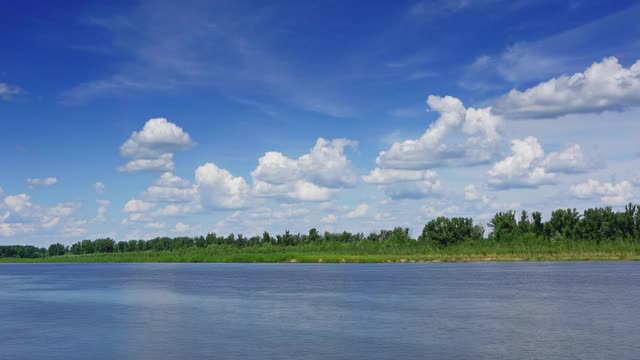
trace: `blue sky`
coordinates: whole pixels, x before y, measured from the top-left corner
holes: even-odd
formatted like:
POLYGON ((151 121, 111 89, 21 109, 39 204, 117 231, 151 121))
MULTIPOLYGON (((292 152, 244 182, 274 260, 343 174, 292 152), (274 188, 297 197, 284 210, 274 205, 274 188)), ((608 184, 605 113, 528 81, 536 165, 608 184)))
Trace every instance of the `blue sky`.
POLYGON ((202 1, 82 2, 57 5, 25 0, 0 13, 1 52, 0 65, 0 244, 45 244, 108 236, 122 240, 168 235, 240 232, 246 235, 290 230, 371 231, 403 224, 417 233, 425 222, 436 216, 468 216, 485 223, 496 210, 550 210, 556 207, 619 206, 638 199, 640 152, 637 141, 640 97, 640 1, 546 1, 458 0, 452 1, 348 2, 214 2, 202 1))

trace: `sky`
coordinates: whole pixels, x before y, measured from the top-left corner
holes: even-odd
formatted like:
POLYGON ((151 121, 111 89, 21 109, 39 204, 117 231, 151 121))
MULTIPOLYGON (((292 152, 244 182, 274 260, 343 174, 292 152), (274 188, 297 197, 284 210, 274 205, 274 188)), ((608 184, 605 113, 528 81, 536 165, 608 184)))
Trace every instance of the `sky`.
POLYGON ((236 1, 68 1, 63 4, 26 0, 2 9, 0 20, 0 245, 68 243, 104 237, 122 240, 215 233, 252 235, 307 230, 369 232, 404 225, 417 236, 426 222, 438 216, 465 216, 485 225, 496 211, 541 210, 547 218, 554 208, 622 207, 627 203, 640 201, 640 21, 640 1, 516 0, 258 2, 236 1))

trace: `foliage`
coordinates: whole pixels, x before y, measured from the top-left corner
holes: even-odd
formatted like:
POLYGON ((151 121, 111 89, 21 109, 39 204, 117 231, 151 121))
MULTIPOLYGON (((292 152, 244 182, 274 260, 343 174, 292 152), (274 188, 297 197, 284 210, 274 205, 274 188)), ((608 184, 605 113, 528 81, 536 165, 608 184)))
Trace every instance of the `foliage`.
POLYGON ((47 256, 47 250, 44 248, 39 248, 30 245, 26 246, 16 245, 10 245, 8 246, 0 246, 0 258, 39 258, 47 256))
POLYGON ((640 240, 640 206, 629 203, 622 211, 616 212, 611 207, 586 209, 582 214, 575 209, 561 209, 553 211, 548 221, 544 222, 541 212, 521 212, 517 221, 515 211, 498 212, 488 224, 491 230, 488 238, 484 238, 484 227, 474 224, 472 219, 457 217, 452 218, 440 217, 427 222, 417 240, 412 239, 408 228, 397 227, 392 230, 382 230, 368 235, 348 232, 320 234, 314 227, 305 234, 287 232, 272 237, 266 230, 261 236, 246 237, 241 234, 218 235, 214 233, 193 237, 160 237, 149 240, 116 241, 112 239, 83 240, 68 247, 59 243, 52 244, 47 249, 30 246, 0 246, 0 258, 46 259, 60 257, 69 259, 75 256, 87 256, 102 254, 97 258, 104 259, 109 253, 120 261, 140 259, 173 259, 180 261, 191 258, 195 261, 229 261, 233 259, 255 261, 286 261, 301 258, 331 261, 349 258, 353 260, 372 261, 383 259, 395 260, 402 256, 411 256, 415 259, 431 259, 447 257, 496 255, 514 257, 550 256, 554 258, 560 254, 589 254, 598 258, 614 253, 623 258, 637 256, 640 240))
POLYGON ((447 246, 467 240, 479 240, 483 238, 484 230, 481 226, 473 226, 473 219, 467 218, 455 217, 453 218, 439 217, 428 222, 425 226, 418 240, 422 242, 429 242, 439 246, 447 246))
POLYGON ((488 224, 492 231, 488 237, 498 240, 503 240, 508 238, 512 236, 517 233, 518 229, 514 211, 509 211, 504 213, 502 212, 497 213, 488 224))

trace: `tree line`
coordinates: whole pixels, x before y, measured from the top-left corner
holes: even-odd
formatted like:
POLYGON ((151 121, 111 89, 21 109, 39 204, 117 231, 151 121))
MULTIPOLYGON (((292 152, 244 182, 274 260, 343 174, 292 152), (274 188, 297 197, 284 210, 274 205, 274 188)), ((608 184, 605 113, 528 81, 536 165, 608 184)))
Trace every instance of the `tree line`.
POLYGON ((462 242, 483 241, 509 242, 518 239, 546 239, 556 241, 590 241, 598 243, 605 241, 624 239, 640 240, 640 205, 628 204, 623 211, 616 212, 610 207, 586 209, 582 214, 575 209, 560 209, 553 211, 548 221, 543 221, 542 214, 537 211, 530 214, 523 210, 517 215, 515 211, 499 212, 487 223, 490 231, 485 239, 485 228, 481 225, 475 224, 471 218, 455 217, 438 217, 429 221, 424 227, 417 239, 411 238, 409 228, 396 227, 392 230, 384 230, 369 234, 344 232, 340 233, 325 232, 321 234, 314 228, 305 234, 288 232, 272 236, 266 231, 260 236, 245 237, 241 234, 230 234, 226 236, 220 236, 215 233, 194 237, 160 237, 149 240, 116 241, 110 238, 91 240, 83 240, 69 246, 58 243, 50 245, 47 249, 30 246, 0 246, 0 257, 32 258, 70 254, 76 255, 100 253, 115 253, 149 251, 169 251, 191 247, 204 248, 217 245, 224 245, 241 247, 264 246, 294 246, 319 243, 371 242, 397 244, 423 244, 431 246, 446 247, 462 242))

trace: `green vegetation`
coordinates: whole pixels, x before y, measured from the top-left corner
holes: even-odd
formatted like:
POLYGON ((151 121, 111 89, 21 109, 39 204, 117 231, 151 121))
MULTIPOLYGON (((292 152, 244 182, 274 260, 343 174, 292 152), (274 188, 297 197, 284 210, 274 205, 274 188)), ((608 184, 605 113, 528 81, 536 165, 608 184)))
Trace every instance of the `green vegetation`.
POLYGON ((366 236, 360 233, 320 233, 314 228, 306 234, 293 234, 288 231, 273 238, 267 231, 261 236, 247 238, 242 235, 219 236, 214 233, 197 237, 158 238, 146 241, 134 240, 117 242, 111 239, 84 240, 70 246, 54 243, 47 249, 30 246, 0 246, 0 262, 380 262, 445 261, 518 260, 640 260, 640 206, 629 204, 622 212, 615 212, 610 208, 587 209, 581 214, 574 209, 553 211, 548 221, 543 223, 541 213, 535 212, 530 216, 524 210, 516 220, 516 213, 512 211, 496 214, 488 224, 491 231, 486 239, 483 226, 474 225, 472 219, 439 217, 428 222, 417 239, 412 239, 408 229, 398 227, 392 230, 384 230, 366 236))

